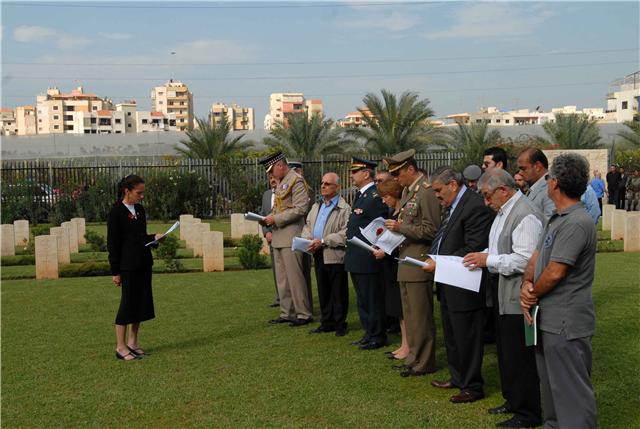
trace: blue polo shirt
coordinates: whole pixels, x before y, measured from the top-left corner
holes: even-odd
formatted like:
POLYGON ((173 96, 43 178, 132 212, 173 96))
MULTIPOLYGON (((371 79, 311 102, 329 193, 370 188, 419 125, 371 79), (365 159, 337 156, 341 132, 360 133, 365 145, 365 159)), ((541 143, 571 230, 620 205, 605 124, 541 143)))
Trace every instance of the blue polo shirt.
POLYGON ((341 195, 337 194, 330 200, 328 206, 324 199, 320 202, 320 207, 319 211, 314 228, 313 233, 313 238, 321 240, 323 239, 323 234, 326 223, 330 213, 337 204, 341 195))

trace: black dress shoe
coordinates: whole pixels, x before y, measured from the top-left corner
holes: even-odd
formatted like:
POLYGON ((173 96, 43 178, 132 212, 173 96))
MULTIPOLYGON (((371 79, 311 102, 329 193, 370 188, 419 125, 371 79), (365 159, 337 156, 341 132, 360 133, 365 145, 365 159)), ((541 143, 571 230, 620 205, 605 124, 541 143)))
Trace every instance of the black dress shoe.
POLYGON ((273 319, 268 321, 269 324, 275 324, 290 323, 291 321, 287 319, 282 318, 278 317, 280 318, 273 319))
POLYGON ((270 308, 275 308, 280 306, 280 304, 275 302, 267 306, 270 308))
POLYGON ((336 337, 342 337, 346 335, 347 333, 347 329, 345 328, 341 329, 336 329, 335 334, 336 337))
POLYGON ((426 371, 417 371, 411 368, 410 368, 400 372, 401 377, 423 376, 426 375, 426 371))
POLYGON ((335 330, 332 328, 320 326, 316 328, 309 331, 310 334, 325 333, 332 332, 335 330))
POLYGON ((369 341, 364 337, 362 337, 362 338, 356 341, 350 343, 350 345, 359 346, 365 344, 367 344, 369 341))
POLYGON ((314 320, 311 318, 307 319, 297 319, 289 323, 291 327, 297 327, 306 325, 312 322, 314 320))
POLYGON ((385 343, 373 342, 369 342, 359 346, 360 349, 363 350, 373 350, 381 348, 385 346, 386 345, 385 343))
POLYGON ((395 370, 403 371, 411 369, 411 366, 405 364, 402 364, 398 365, 392 365, 391 368, 395 370))
POLYGON ((541 425, 542 421, 533 421, 515 416, 505 421, 496 424, 496 427, 511 428, 534 428, 541 425))
POLYGON ((505 403, 497 407, 487 409, 488 413, 488 414, 493 415, 511 413, 510 409, 508 407, 506 401, 505 403))

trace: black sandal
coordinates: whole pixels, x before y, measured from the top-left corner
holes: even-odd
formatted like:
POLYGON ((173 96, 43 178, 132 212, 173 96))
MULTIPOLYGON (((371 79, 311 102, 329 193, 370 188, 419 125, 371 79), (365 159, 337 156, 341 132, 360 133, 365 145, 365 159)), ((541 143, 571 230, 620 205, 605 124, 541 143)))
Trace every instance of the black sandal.
POLYGON ((140 349, 139 348, 135 349, 128 346, 126 347, 130 350, 131 354, 135 355, 136 357, 140 357, 147 356, 147 353, 146 353, 140 349))
POLYGON ((116 351, 115 354, 117 359, 125 361, 130 361, 139 359, 138 358, 138 356, 130 352, 130 353, 123 355, 116 351), (126 359, 127 355, 128 357, 129 355, 133 356, 133 359, 126 359))

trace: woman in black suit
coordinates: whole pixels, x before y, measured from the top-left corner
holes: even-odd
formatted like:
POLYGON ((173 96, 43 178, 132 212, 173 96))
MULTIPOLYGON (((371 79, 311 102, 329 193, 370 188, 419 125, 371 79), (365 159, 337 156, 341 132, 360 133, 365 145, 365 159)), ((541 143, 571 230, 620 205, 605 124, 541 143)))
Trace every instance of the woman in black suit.
POLYGON ((155 318, 151 282, 153 260, 150 247, 144 245, 159 238, 161 234, 151 235, 146 233, 146 218, 144 208, 140 203, 144 197, 145 185, 143 179, 136 175, 128 175, 119 184, 119 197, 109 213, 107 227, 107 237, 110 267, 113 276, 112 281, 117 287, 121 287, 121 301, 115 321, 116 341, 116 358, 127 361, 145 357, 145 352, 139 347, 138 336, 140 322, 155 318))
MULTIPOLYGON (((395 258, 398 256, 398 250, 394 251, 392 255, 386 255, 384 251, 378 249, 373 253, 377 260, 382 260, 382 268, 383 280, 385 288, 385 308, 387 316, 399 319, 402 339, 401 347, 392 352, 385 352, 390 359, 405 359, 409 352, 409 348, 406 334, 406 330, 403 318, 402 310, 401 295, 397 278, 398 264, 395 258)), ((389 207, 390 211, 389 219, 397 220, 400 209, 400 204, 403 188, 396 180, 387 180, 377 185, 378 192, 385 204, 389 207)))

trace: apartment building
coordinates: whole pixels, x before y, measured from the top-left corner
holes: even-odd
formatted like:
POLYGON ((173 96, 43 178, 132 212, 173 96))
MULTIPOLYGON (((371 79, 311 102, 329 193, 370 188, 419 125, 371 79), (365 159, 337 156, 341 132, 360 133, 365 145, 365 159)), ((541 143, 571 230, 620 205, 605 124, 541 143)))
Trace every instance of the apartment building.
POLYGON ((116 111, 120 111, 124 113, 125 127, 125 133, 137 133, 137 123, 136 118, 137 106, 137 102, 134 100, 127 100, 122 103, 116 104, 116 111))
POLYGON ((140 111, 135 113, 135 120, 136 124, 135 126, 138 133, 148 132, 169 131, 179 131, 178 120, 175 113, 166 114, 162 112, 154 111, 149 112, 147 111, 140 111))
POLYGON ((369 109, 362 109, 361 110, 348 113, 343 119, 337 121, 337 126, 347 128, 351 128, 368 127, 367 123, 364 118, 365 116, 370 117, 374 116, 369 109))
POLYGON ((606 122, 622 123, 626 121, 639 120, 637 116, 640 97, 640 71, 638 71, 615 81, 613 85, 617 86, 617 90, 607 94, 606 122))
POLYGON ((254 109, 250 108, 241 107, 236 104, 229 106, 219 102, 212 104, 209 115, 209 119, 212 125, 215 125, 222 117, 226 117, 228 122, 231 126, 232 130, 255 130, 254 109))
POLYGON ((37 134, 60 133, 77 133, 78 131, 75 127, 78 122, 76 117, 79 112, 96 112, 102 110, 113 110, 113 103, 108 99, 103 99, 94 94, 84 93, 83 88, 78 87, 67 94, 61 93, 59 89, 55 87, 47 90, 46 94, 37 96, 36 112, 37 122, 37 134))
POLYGON ((151 93, 152 105, 152 111, 161 112, 166 116, 175 115, 176 125, 178 130, 183 131, 193 128, 194 119, 193 108, 193 98, 192 94, 184 83, 171 80, 161 86, 153 88, 151 93))
POLYGON ((33 135, 37 134, 37 119, 36 110, 35 106, 25 105, 27 106, 20 106, 16 107, 15 115, 16 119, 17 135, 33 135))
POLYGON ((581 114, 585 115, 590 119, 602 122, 605 118, 604 108, 585 108, 579 111, 575 105, 570 105, 557 108, 552 108, 551 112, 542 112, 539 107, 531 112, 529 109, 521 109, 506 111, 501 111, 496 107, 491 107, 481 108, 478 112, 472 113, 459 113, 448 115, 447 119, 451 121, 449 125, 458 123, 463 124, 485 123, 496 126, 509 126, 543 124, 547 122, 555 122, 556 114, 581 114))
POLYGON ((270 108, 269 112, 265 117, 264 128, 270 130, 274 128, 276 123, 280 123, 287 127, 288 125, 288 117, 293 114, 306 112, 309 118, 316 114, 323 115, 323 106, 321 100, 315 99, 309 100, 305 100, 303 93, 274 93, 270 95, 270 108))
POLYGON ((73 130, 69 133, 80 134, 121 134, 126 132, 125 123, 125 115, 123 111, 107 110, 97 110, 88 112, 82 111, 76 112, 74 126, 73 130))
POLYGON ((13 109, 9 108, 0 108, 0 133, 3 135, 15 135, 18 131, 15 118, 15 113, 13 109))

